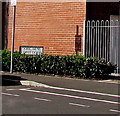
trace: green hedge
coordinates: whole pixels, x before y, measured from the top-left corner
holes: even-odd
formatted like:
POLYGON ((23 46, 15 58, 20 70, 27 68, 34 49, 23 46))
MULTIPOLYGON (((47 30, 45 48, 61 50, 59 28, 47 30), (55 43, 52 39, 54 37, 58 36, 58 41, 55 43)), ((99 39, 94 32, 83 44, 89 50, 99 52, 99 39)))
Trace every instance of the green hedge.
MULTIPOLYGON (((18 52, 14 52, 13 57, 13 71, 16 72, 33 73, 50 74, 67 75, 79 77, 86 78, 92 78, 99 77, 103 78, 103 76, 108 75, 111 73, 113 73, 116 68, 117 67, 113 64, 109 62, 107 62, 103 59, 93 58, 94 57, 86 58, 83 56, 76 55, 66 56, 61 56, 43 55, 42 56, 36 55, 29 55, 21 54, 18 52)), ((10 51, 4 50, 2 52, 2 70, 5 71, 9 71, 10 69, 10 51)))

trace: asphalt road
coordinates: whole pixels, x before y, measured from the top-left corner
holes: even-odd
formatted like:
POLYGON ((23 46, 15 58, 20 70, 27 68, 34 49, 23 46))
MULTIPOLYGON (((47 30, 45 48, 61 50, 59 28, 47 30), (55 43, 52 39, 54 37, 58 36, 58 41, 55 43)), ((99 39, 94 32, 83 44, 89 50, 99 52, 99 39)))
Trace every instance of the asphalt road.
MULTIPOLYGON (((111 86, 106 86, 105 91, 107 92, 101 92, 101 88, 99 92, 98 89, 99 88, 94 88, 92 92, 91 90, 92 90, 90 86, 88 87, 90 88, 89 90, 79 89, 70 89, 66 87, 65 88, 59 87, 53 87, 49 88, 41 87, 36 87, 16 86, 3 86, 2 91, 2 110, 3 114, 119 114, 120 112, 119 105, 120 105, 119 101, 120 95, 117 95, 117 90, 115 93, 114 89, 118 90, 117 85, 113 84, 113 91, 112 88, 108 88, 111 86)), ((104 83, 101 83, 101 87, 103 85, 104 87, 104 83)), ((111 85, 112 87, 112 84, 108 84, 111 85)))

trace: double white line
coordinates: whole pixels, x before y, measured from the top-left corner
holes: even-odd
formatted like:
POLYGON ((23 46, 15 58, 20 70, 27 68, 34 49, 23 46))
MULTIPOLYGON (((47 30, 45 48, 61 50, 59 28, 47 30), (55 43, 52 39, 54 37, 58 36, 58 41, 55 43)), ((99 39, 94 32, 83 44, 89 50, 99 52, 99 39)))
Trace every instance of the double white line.
POLYGON ((74 92, 84 93, 97 95, 106 96, 115 97, 119 98, 120 96, 119 95, 115 95, 106 93, 97 92, 87 91, 81 90, 71 89, 65 88, 55 87, 49 86, 48 88, 52 89, 61 90, 69 91, 74 92))
POLYGON ((86 97, 75 96, 66 94, 55 93, 51 92, 47 92, 34 90, 24 89, 19 89, 20 91, 24 91, 29 92, 38 93, 50 95, 60 96, 65 97, 71 98, 80 99, 92 101, 100 102, 114 104, 118 104, 116 105, 120 104, 120 103, 119 103, 115 101, 110 101, 101 99, 97 99, 86 97))

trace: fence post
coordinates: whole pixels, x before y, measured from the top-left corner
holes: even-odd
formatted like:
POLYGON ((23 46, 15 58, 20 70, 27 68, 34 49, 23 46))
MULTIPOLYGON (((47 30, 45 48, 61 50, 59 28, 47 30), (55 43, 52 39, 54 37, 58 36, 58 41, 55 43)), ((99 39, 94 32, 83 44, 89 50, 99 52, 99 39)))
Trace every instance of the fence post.
POLYGON ((85 23, 86 21, 84 19, 83 26, 83 54, 85 57, 85 50, 86 52, 85 47, 85 37, 86 39, 85 34, 85 23))
POLYGON ((12 26, 12 36, 11 49, 11 60, 10 69, 10 73, 13 73, 13 57, 14 49, 14 45, 15 31, 15 20, 16 10, 16 6, 13 6, 13 13, 12 26))

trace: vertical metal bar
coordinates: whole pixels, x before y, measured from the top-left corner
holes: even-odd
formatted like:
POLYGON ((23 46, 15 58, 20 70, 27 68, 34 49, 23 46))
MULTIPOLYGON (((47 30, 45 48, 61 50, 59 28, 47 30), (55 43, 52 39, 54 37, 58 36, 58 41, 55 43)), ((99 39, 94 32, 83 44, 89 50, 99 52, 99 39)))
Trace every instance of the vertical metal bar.
POLYGON ((95 25, 96 27, 96 33, 95 31, 96 35, 95 33, 96 43, 95 47, 96 45, 95 56, 98 57, 98 20, 97 20, 95 25))
POLYGON ((83 28, 83 54, 85 57, 85 47, 86 41, 85 28, 85 21, 84 19, 83 28))
POLYGON ((98 39, 97 36, 98 32, 97 34, 98 30, 97 20, 95 23, 95 57, 98 57, 97 52, 98 52, 98 48, 97 43, 98 42, 97 39, 98 39))
POLYGON ((102 20, 100 23, 100 59, 102 56, 102 20))
POLYGON ((100 21, 96 21, 98 22, 98 37, 97 35, 98 41, 98 45, 97 43, 98 49, 98 54, 97 52, 99 60, 100 58, 100 21))
POLYGON ((105 41, 104 46, 105 44, 105 50, 104 48, 105 52, 105 58, 107 62, 107 19, 105 22, 105 38, 104 43, 105 41))
POLYGON ((108 35, 107 44, 107 48, 108 52, 107 57, 108 55, 108 61, 110 61, 110 21, 108 21, 108 28, 107 37, 108 35))
POLYGON ((88 57, 89 47, 88 39, 89 39, 88 26, 88 21, 86 21, 86 41, 85 39, 86 42, 86 46, 85 44, 86 48, 85 51, 86 49, 86 57, 88 57))
POLYGON ((113 41, 112 35, 112 31, 113 31, 112 27, 113 23, 112 25, 113 21, 114 20, 110 20, 110 62, 114 61, 112 59, 112 52, 113 46, 113 42, 112 39, 113 41))
POLYGON ((105 29, 104 21, 102 21, 102 47, 101 45, 102 49, 102 58, 106 58, 105 57, 104 53, 105 55, 105 48, 104 50, 105 46, 105 38, 104 27, 105 29))
POLYGON ((111 40, 112 38, 111 42, 112 46, 111 49, 112 47, 111 54, 112 62, 114 63, 115 54, 114 49, 115 49, 114 44, 114 35, 113 37, 114 31, 114 26, 113 28, 114 24, 114 21, 112 19, 111 32, 111 40))
POLYGON ((88 46, 88 55, 89 57, 91 52, 90 51, 90 47, 91 39, 90 41, 91 34, 90 36, 91 33, 90 32, 91 24, 90 26, 90 21, 88 21, 88 43, 89 41, 88 46))
POLYGON ((92 24, 93 28, 92 29, 92 34, 93 32, 92 36, 92 40, 93 44, 92 43, 93 51, 93 55, 91 56, 95 57, 95 21, 93 19, 92 24))
POLYGON ((116 21, 114 19, 113 23, 114 21, 113 29, 114 33, 113 34, 113 40, 114 44, 113 45, 114 49, 113 50, 115 51, 113 51, 115 54, 114 59, 114 63, 117 64, 116 62, 117 50, 117 46, 115 45, 117 45, 116 41, 117 43, 116 39, 117 41, 116 34, 116 26, 115 28, 116 24, 116 21))
POLYGON ((106 20, 106 60, 108 63, 109 59, 109 47, 108 49, 109 43, 109 22, 110 21, 106 20))
POLYGON ((93 29, 92 21, 91 20, 91 26, 90 24, 91 28, 90 32, 91 30, 90 42, 91 42, 90 46, 91 50, 90 48, 91 53, 90 56, 93 57, 93 31, 92 33, 93 29))
POLYGON ((117 39, 116 35, 117 37, 116 28, 116 21, 114 19, 112 22, 112 31, 111 29, 112 33, 111 32, 112 36, 112 49, 111 53, 112 61, 114 64, 117 64, 116 60, 117 58, 117 39))
POLYGON ((13 6, 13 13, 12 26, 12 38, 11 51, 11 59, 10 72, 11 74, 13 71, 13 56, 14 48, 14 44, 15 30, 15 18, 16 10, 16 6, 13 6))
POLYGON ((88 35, 89 37, 88 30, 88 21, 86 21, 85 24, 85 32, 86 30, 85 35, 86 33, 85 42, 86 43, 85 45, 86 49, 85 47, 85 56, 88 57, 88 44, 89 46, 88 41, 88 35))

